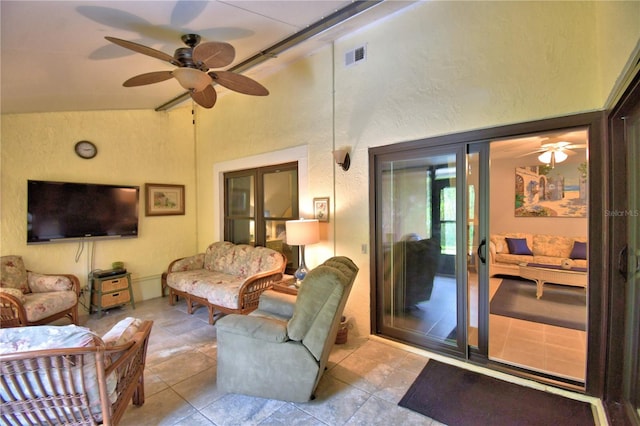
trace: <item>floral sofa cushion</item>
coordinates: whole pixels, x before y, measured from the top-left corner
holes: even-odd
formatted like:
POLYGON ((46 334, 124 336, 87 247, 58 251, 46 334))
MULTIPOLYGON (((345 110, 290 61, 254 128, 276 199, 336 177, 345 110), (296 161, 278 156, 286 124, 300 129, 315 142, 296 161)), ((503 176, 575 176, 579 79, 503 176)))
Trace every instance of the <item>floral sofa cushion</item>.
POLYGON ((198 270, 175 272, 168 276, 168 285, 178 290, 192 295, 198 297, 203 298, 216 305, 233 309, 240 308, 238 299, 240 286, 244 283, 244 278, 220 272, 200 269, 198 270))
POLYGON ((282 258, 274 250, 264 247, 255 247, 244 244, 240 244, 236 245, 229 242, 217 242, 210 245, 206 252, 204 262, 204 268, 210 271, 217 271, 238 277, 247 277, 262 272, 277 270, 282 266, 282 258))
POLYGON ((23 260, 20 256, 10 255, 0 257, 0 287, 18 288, 24 293, 29 293, 30 291, 27 278, 27 272, 23 260))
POLYGON ((525 233, 509 233, 507 234, 495 234, 490 237, 490 241, 493 242, 497 253, 504 253, 509 254, 509 249, 505 238, 525 238, 527 242, 528 247, 531 248, 532 246, 532 235, 525 233))

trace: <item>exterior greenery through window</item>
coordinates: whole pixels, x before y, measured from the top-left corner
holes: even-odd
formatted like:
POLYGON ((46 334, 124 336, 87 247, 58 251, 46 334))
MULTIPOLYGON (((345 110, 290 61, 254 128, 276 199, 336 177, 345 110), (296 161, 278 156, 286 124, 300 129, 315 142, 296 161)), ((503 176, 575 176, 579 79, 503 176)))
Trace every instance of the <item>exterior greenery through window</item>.
POLYGON ((254 246, 265 246, 283 253, 287 258, 287 272, 292 273, 298 266, 298 252, 286 244, 285 231, 285 221, 299 218, 298 203, 298 166, 295 162, 224 173, 224 240, 239 244, 248 244, 254 246))

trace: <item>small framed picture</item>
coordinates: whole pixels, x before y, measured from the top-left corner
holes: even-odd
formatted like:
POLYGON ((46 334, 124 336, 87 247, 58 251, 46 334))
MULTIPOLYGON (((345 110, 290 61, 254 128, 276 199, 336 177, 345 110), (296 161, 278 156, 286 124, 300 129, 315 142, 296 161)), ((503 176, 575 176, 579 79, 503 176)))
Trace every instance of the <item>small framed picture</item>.
POLYGON ((314 218, 321 222, 329 222, 330 212, 329 201, 329 197, 321 197, 313 199, 314 207, 313 212, 314 210, 314 218))
POLYGON ((148 183, 145 186, 145 216, 152 216, 175 215, 185 215, 185 185, 162 184, 148 183))

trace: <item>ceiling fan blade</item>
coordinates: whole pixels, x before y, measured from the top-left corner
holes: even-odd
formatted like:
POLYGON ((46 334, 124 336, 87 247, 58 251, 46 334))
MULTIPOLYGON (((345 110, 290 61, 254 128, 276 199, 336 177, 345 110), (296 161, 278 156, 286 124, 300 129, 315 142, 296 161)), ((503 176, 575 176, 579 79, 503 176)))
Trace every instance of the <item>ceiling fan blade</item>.
POLYGON ((519 154, 517 158, 519 158, 527 156, 541 153, 547 150, 545 149, 540 149, 532 151, 520 155, 519 154))
POLYGON ((161 82, 173 78, 173 75, 171 71, 159 71, 157 72, 152 72, 139 75, 133 77, 124 82, 122 86, 128 87, 132 87, 146 85, 161 82))
POLYGON ((106 36, 105 39, 111 42, 120 46, 134 51, 140 53, 165 61, 169 62, 175 65, 180 66, 180 64, 170 55, 155 49, 133 42, 112 37, 106 36))
POLYGON ((263 85, 250 78, 242 75, 227 71, 217 71, 215 72, 209 72, 209 74, 212 78, 214 82, 219 84, 227 88, 243 94, 258 96, 266 96, 270 93, 263 85))
POLYGON ((215 90, 212 85, 208 85, 204 90, 197 92, 190 91, 190 95, 195 102, 199 105, 205 108, 212 108, 217 100, 217 95, 215 90))
POLYGON ((222 68, 232 63, 235 57, 235 48, 230 44, 223 42, 207 42, 196 45, 193 51, 193 59, 197 62, 202 62, 209 68, 222 68))

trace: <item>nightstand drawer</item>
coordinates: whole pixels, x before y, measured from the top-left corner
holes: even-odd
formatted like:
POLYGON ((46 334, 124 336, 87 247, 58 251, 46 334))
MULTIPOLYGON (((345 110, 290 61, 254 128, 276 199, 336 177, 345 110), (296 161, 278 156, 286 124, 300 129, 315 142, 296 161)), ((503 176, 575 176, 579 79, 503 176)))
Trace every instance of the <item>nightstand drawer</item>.
POLYGON ((102 293, 124 289, 126 290, 128 287, 128 279, 125 277, 115 279, 101 282, 101 287, 102 293))
MULTIPOLYGON (((101 303, 99 304, 103 309, 113 306, 122 304, 129 303, 130 299, 130 295, 129 291, 125 289, 123 291, 115 293, 103 294, 101 297, 101 303)), ((98 306, 98 295, 94 293, 92 303, 98 306)))

